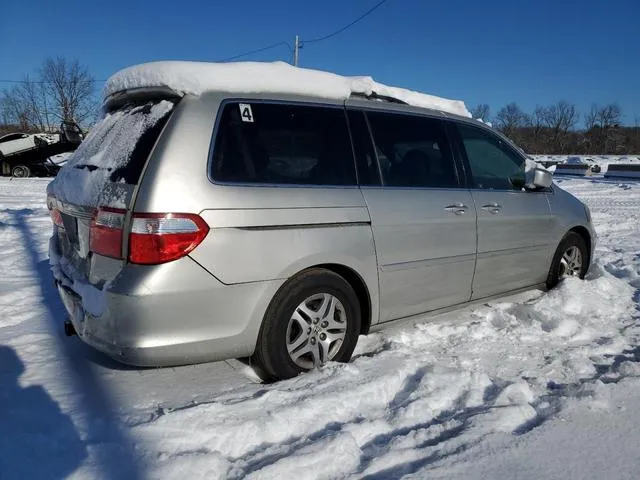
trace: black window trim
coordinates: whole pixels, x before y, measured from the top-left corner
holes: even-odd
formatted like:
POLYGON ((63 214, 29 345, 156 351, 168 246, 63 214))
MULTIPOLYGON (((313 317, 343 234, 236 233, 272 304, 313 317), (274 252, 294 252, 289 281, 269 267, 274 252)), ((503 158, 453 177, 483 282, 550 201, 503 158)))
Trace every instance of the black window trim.
POLYGON ((356 161, 353 142, 351 135, 346 109, 343 104, 331 104, 319 102, 271 99, 259 99, 243 97, 229 97, 222 100, 219 105, 211 137, 206 168, 208 181, 214 185, 227 186, 254 187, 267 188, 290 188, 337 189, 356 189, 360 188, 356 161), (343 111, 348 131, 348 136, 351 147, 352 160, 355 171, 356 182, 352 185, 328 185, 308 184, 298 183, 294 184, 284 183, 268 183, 234 182, 217 180, 213 178, 213 164, 214 160, 213 156, 222 116, 224 109, 228 103, 269 104, 292 106, 320 107, 324 108, 339 109, 343 111))
POLYGON ((382 188, 398 190, 452 190, 467 189, 465 178, 460 174, 464 172, 461 167, 455 151, 456 147, 455 143, 451 137, 449 124, 452 123, 448 117, 429 113, 409 112, 405 112, 381 108, 362 106, 351 106, 347 105, 346 109, 352 111, 358 111, 363 112, 369 132, 369 137, 377 165, 380 185, 361 185, 360 188, 382 188), (385 184, 385 179, 382 170, 369 119, 367 113, 369 112, 384 113, 393 115, 406 116, 425 118, 441 122, 454 164, 454 171, 457 183, 456 187, 422 187, 400 186, 390 186, 385 184))
POLYGON ((353 154, 356 165, 356 174, 358 183, 358 187, 378 187, 383 186, 383 178, 374 143, 369 122, 365 112, 361 109, 346 107, 345 112, 349 129, 349 133, 352 146, 353 154), (349 117, 349 113, 361 114, 363 123, 366 130, 365 137, 368 139, 369 147, 373 153, 374 159, 372 160, 376 163, 377 177, 377 183, 364 185, 360 182, 360 175, 358 162, 359 162, 356 152, 356 144, 352 132, 351 120, 349 117))

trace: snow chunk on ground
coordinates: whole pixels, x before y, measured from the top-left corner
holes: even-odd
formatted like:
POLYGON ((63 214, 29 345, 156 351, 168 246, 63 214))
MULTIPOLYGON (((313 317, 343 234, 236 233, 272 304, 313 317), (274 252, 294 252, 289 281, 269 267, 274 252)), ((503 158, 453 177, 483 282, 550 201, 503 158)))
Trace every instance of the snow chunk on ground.
POLYGON ((138 88, 166 86, 181 94, 198 95, 206 91, 221 91, 239 93, 287 93, 340 100, 345 100, 353 94, 376 95, 391 97, 417 107, 435 109, 467 117, 472 117, 462 101, 447 99, 401 88, 388 86, 377 82, 368 76, 348 77, 324 71, 295 67, 283 62, 248 62, 214 63, 179 61, 164 61, 143 64, 126 68, 113 75, 106 83, 103 94, 105 98, 119 91, 138 88))

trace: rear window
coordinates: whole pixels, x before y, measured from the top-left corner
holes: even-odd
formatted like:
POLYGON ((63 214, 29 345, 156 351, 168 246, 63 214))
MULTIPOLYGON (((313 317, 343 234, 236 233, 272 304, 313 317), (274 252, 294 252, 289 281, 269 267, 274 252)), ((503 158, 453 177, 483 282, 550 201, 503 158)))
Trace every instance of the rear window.
POLYGON ((109 182, 118 183, 137 184, 146 161, 162 129, 166 123, 174 106, 173 102, 162 100, 143 104, 127 105, 116 111, 109 113, 91 129, 87 137, 70 157, 51 185, 51 192, 61 200, 78 205, 93 206, 106 203, 102 197, 105 185, 109 182))
POLYGON ((213 155, 212 176, 215 181, 267 184, 330 185, 356 185, 355 165, 344 111, 340 108, 300 105, 231 102, 224 105, 221 115, 213 155))

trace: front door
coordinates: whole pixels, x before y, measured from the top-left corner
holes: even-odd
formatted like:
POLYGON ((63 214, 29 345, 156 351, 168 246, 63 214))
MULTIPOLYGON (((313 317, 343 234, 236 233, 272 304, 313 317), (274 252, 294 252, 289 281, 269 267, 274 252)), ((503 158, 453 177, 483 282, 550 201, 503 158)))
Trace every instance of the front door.
POLYGON ((478 234, 477 264, 472 288, 473 292, 472 298, 476 299, 544 282, 549 269, 548 260, 551 235, 555 225, 547 197, 550 193, 546 190, 530 191, 524 189, 524 157, 517 152, 503 139, 484 129, 460 124, 458 129, 470 171, 471 193, 477 210, 478 234))

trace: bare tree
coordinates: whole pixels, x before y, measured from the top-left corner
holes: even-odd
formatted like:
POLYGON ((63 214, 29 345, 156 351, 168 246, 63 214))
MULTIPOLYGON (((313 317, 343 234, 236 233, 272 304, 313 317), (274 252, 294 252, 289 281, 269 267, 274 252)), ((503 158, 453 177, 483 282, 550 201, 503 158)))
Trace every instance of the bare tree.
POLYGON ((622 111, 619 105, 614 103, 601 106, 594 104, 587 115, 585 123, 587 128, 587 133, 591 141, 591 145, 596 149, 605 153, 618 153, 624 143, 624 139, 620 131, 620 125, 622 118, 622 111))
POLYGON ((471 114, 474 119, 480 119, 486 122, 490 121, 490 108, 488 104, 478 104, 471 110, 471 114))
POLYGON ((622 111, 619 105, 613 104, 606 105, 598 109, 597 117, 597 121, 601 128, 605 129, 612 127, 616 127, 620 125, 622 116, 622 111))
POLYGON ((43 84, 37 81, 33 81, 29 76, 25 76, 21 82, 2 93, 1 103, 3 116, 5 123, 15 123, 21 126, 23 130, 36 129, 43 130, 50 126, 50 119, 45 107, 45 93, 43 88, 43 84))
POLYGON ((519 144, 526 149, 530 147, 525 142, 525 138, 522 134, 522 129, 530 125, 530 117, 520 109, 520 108, 514 101, 499 110, 495 117, 496 127, 515 142, 519 144))
POLYGON ((589 112, 585 116, 585 126, 587 130, 593 129, 598 123, 598 116, 599 106, 596 104, 592 104, 589 112))
POLYGON ((69 62, 63 58, 46 59, 35 80, 26 75, 21 82, 9 89, 5 89, 0 96, 0 109, 4 123, 18 125, 23 130, 49 130, 58 125, 63 121, 74 121, 81 124, 85 124, 94 119, 97 112, 98 104, 94 95, 94 81, 87 68, 80 65, 77 61, 69 62))
POLYGON ((565 101, 561 101, 556 104, 550 106, 543 110, 543 118, 546 125, 550 130, 551 136, 551 145, 557 153, 566 153, 565 151, 569 138, 568 132, 575 127, 579 119, 579 115, 574 104, 571 104, 565 101))
POLYGON ((538 105, 534 110, 533 114, 530 116, 530 120, 532 131, 533 140, 532 151, 539 152, 543 151, 546 147, 547 141, 545 133, 545 123, 546 108, 538 105))
POLYGON ((89 73, 87 68, 79 64, 77 60, 69 62, 62 57, 45 59, 40 75, 48 96, 54 103, 53 107, 62 121, 73 121, 81 123, 88 119, 95 114, 94 85, 94 79, 89 73))

